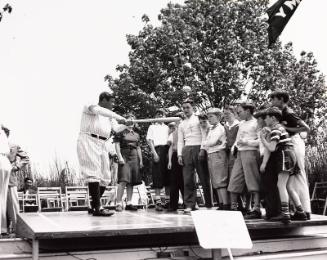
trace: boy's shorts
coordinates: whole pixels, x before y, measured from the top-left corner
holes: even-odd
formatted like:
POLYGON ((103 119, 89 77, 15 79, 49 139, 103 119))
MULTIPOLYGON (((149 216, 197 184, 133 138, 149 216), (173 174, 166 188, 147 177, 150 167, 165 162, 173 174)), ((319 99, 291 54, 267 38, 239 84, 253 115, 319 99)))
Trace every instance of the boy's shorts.
POLYGON ((259 166, 260 156, 258 150, 249 150, 247 151, 239 151, 233 167, 228 187, 228 191, 234 193, 242 193, 246 185, 248 192, 260 192, 260 179, 259 166))
POLYGON ((293 148, 287 148, 289 147, 285 148, 277 148, 276 152, 271 153, 272 158, 270 158, 274 161, 276 174, 285 173, 292 175, 297 173, 296 168, 296 157, 293 148))
POLYGON ((221 150, 223 151, 219 151, 212 153, 208 154, 208 167, 211 180, 213 188, 215 189, 222 188, 227 188, 229 180, 228 171, 228 162, 226 152, 225 150, 221 150))

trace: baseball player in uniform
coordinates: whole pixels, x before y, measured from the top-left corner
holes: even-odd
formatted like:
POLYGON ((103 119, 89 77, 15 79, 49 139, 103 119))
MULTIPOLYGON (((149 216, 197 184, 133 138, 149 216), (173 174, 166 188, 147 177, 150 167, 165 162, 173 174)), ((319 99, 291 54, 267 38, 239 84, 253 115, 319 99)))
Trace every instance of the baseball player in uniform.
POLYGON ((102 92, 99 97, 99 101, 97 105, 85 105, 83 109, 81 121, 80 132, 77 143, 77 151, 81 172, 88 184, 90 196, 92 200, 90 213, 93 213, 93 216, 110 216, 115 213, 101 208, 100 199, 105 189, 105 186, 109 184, 111 180, 109 162, 108 151, 106 143, 110 136, 112 130, 116 132, 123 131, 127 127, 124 125, 120 125, 117 123, 126 123, 126 119, 112 111, 114 103, 114 96, 108 92, 102 92))

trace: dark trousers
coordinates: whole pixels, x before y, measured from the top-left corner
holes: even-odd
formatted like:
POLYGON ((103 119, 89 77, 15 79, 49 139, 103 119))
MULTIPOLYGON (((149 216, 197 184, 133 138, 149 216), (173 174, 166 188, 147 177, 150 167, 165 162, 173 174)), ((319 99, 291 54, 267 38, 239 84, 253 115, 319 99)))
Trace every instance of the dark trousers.
POLYGON ((172 168, 170 171, 170 208, 174 210, 178 209, 179 194, 179 190, 184 198, 184 190, 183 171, 183 167, 178 163, 178 159, 177 152, 172 153, 172 168))
POLYGON ((89 184, 88 182, 89 193, 91 197, 91 208, 97 210, 99 210, 101 206, 101 204, 100 200, 102 196, 105 191, 106 186, 99 186, 101 185, 97 182, 90 182, 89 184))
POLYGON ((184 203, 187 208, 194 208, 196 203, 196 186, 195 169, 202 185, 204 195, 205 203, 205 207, 212 207, 211 195, 210 180, 207 163, 206 161, 200 161, 198 157, 200 150, 200 146, 185 146, 182 153, 184 166, 183 168, 184 188, 184 203))
POLYGON ((266 215, 268 218, 273 217, 279 215, 281 207, 279 193, 277 185, 278 179, 278 174, 276 174, 276 161, 273 160, 274 155, 272 153, 266 167, 265 171, 261 176, 262 196, 263 194, 264 203, 266 211, 266 215))

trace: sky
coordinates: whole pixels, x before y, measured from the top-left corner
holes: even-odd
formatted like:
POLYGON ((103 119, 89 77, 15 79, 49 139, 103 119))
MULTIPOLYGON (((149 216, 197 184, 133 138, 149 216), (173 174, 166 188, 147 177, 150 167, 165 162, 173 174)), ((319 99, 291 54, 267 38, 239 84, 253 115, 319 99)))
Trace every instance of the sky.
MULTIPOLYGON (((68 161, 72 167, 78 169, 76 150, 76 146, 82 107, 87 102, 96 102, 99 93, 107 88, 104 79, 105 74, 117 75, 115 68, 118 64, 128 63, 129 47, 126 42, 126 34, 136 34, 144 27, 141 18, 143 14, 148 14, 153 25, 158 25, 157 16, 160 10, 170 1, 164 0, 29 0, 0 0, 0 8, 8 2, 12 5, 13 11, 10 15, 5 14, 0 26, 0 122, 11 128, 11 139, 29 152, 33 165, 40 172, 46 173, 56 157, 61 161, 68 161)), ((284 43, 292 41, 297 57, 301 50, 313 51, 322 72, 327 75, 327 37, 323 33, 327 20, 326 12, 327 0, 304 0, 282 34, 281 39, 284 43)), ((184 3, 184 0, 174 0, 170 2, 184 3)))

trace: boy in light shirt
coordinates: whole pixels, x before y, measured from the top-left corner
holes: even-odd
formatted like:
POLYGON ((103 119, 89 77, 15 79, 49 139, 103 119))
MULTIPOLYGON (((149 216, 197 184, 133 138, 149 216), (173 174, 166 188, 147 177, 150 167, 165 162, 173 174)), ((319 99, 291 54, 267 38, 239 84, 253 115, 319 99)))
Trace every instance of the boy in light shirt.
POLYGON ((230 206, 230 202, 229 195, 227 191, 228 183, 229 180, 228 175, 228 164, 226 152, 225 150, 226 146, 226 135, 224 127, 221 125, 220 121, 222 116, 222 112, 217 108, 210 108, 207 114, 209 122, 211 126, 207 135, 202 145, 206 149, 208 156, 208 167, 211 180, 213 188, 217 190, 219 201, 223 204, 222 207, 223 210, 229 210, 230 206))
POLYGON ((250 192, 253 198, 254 206, 252 211, 246 214, 245 218, 248 219, 261 218, 260 203, 260 198, 259 194, 260 190, 260 184, 259 163, 260 157, 257 144, 256 146, 250 145, 250 143, 258 139, 257 132, 257 120, 253 117, 255 106, 250 103, 243 103, 237 107, 238 114, 241 120, 236 140, 235 145, 238 149, 237 156, 232 171, 228 188, 231 198, 231 210, 237 210, 238 206, 238 196, 243 192, 245 187, 250 192))

